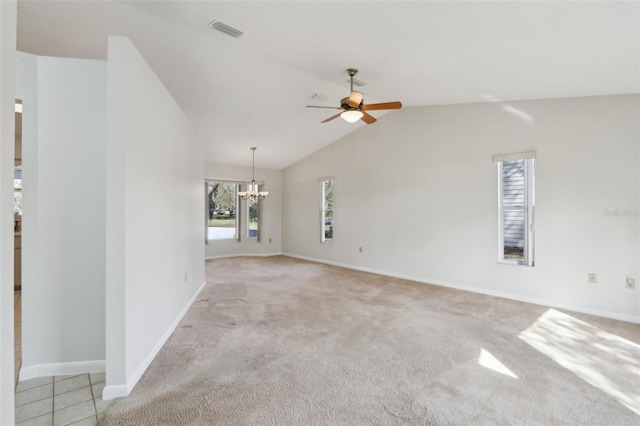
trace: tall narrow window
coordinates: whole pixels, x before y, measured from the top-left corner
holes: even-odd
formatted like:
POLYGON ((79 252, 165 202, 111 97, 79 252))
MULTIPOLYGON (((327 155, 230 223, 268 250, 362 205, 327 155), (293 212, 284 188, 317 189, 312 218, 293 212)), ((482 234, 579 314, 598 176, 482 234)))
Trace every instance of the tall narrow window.
POLYGON ((325 179, 321 181, 321 243, 332 243, 333 237, 333 228, 334 224, 333 219, 333 193, 334 181, 331 177, 330 179, 325 179))
POLYGON ((208 182, 208 226, 207 230, 208 234, 208 240, 233 239, 238 239, 237 202, 237 185, 233 183, 217 182, 208 182))
POLYGON ((23 167, 19 166, 14 168, 14 216, 22 216, 22 168, 23 167))
POLYGON ((250 239, 258 240, 259 230, 259 200, 252 198, 247 200, 247 238, 250 239))
POLYGON ((534 164, 535 152, 528 153, 500 156, 494 158, 498 165, 498 175, 499 203, 498 208, 499 218, 499 263, 534 266, 535 199, 534 194, 534 164))

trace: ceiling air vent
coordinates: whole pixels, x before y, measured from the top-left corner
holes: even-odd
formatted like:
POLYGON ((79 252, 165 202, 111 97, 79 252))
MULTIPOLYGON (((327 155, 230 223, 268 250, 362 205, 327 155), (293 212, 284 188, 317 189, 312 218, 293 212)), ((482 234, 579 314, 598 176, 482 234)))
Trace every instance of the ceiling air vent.
POLYGON ((327 100, 327 96, 319 93, 314 93, 309 96, 309 99, 313 99, 315 101, 325 101, 327 100))
POLYGON ((244 34, 243 32, 229 26, 219 21, 214 20, 208 24, 213 27, 212 28, 217 30, 232 37, 237 38, 238 38, 244 34))

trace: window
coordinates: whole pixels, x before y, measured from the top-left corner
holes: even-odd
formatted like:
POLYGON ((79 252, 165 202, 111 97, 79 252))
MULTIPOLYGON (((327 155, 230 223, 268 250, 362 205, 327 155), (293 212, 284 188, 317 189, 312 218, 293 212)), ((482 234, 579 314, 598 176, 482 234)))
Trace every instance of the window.
POLYGON ((499 204, 498 208, 499 220, 499 263, 534 266, 534 229, 535 208, 534 185, 534 164, 535 152, 500 156, 494 158, 498 165, 498 174, 499 204))
POLYGON ((259 228, 259 199, 247 199, 246 203, 247 205, 247 238, 249 239, 258 240, 259 228))
POLYGON ((22 167, 15 167, 14 172, 14 216, 21 216, 22 214, 22 167))
POLYGON ((334 224, 333 219, 333 192, 334 182, 333 178, 326 178, 321 181, 321 242, 329 244, 332 243, 333 237, 333 228, 334 224))
POLYGON ((216 182, 207 182, 208 215, 207 219, 207 234, 208 240, 225 239, 238 239, 238 221, 236 216, 237 208, 237 199, 238 185, 234 183, 216 182))

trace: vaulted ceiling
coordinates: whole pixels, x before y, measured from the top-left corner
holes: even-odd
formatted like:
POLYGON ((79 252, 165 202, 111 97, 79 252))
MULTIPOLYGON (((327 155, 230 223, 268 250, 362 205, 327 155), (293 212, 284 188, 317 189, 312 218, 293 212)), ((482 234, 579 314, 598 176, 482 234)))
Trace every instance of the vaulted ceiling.
MULTIPOLYGON (((319 122, 333 113, 329 110, 304 108, 310 104, 335 106, 350 92, 346 68, 358 68, 366 103, 401 100, 405 107, 442 104, 633 93, 640 92, 640 4, 636 2, 541 2, 279 1, 18 1, 18 50, 34 54, 106 60, 108 35, 128 35, 194 123, 198 134, 206 143, 206 161, 228 164, 251 165, 250 146, 257 146, 256 166, 281 169, 366 124, 337 120, 324 124, 319 122), (217 20, 245 33, 236 39, 213 29, 209 24, 217 20)), ((371 113, 382 121, 383 112, 371 113)))

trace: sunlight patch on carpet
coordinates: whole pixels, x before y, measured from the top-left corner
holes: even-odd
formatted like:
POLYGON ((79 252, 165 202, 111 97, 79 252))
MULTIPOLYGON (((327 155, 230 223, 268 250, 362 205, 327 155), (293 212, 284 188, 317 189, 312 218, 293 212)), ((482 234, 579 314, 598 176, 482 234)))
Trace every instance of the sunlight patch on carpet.
POLYGON ((518 376, 516 375, 508 368, 493 355, 489 352, 482 347, 479 355, 478 364, 483 367, 487 368, 499 373, 513 378, 518 379, 518 376))
POLYGON ((549 309, 534 323, 518 335, 518 337, 588 383, 613 397, 629 409, 640 415, 640 345, 598 328, 554 309, 549 309))

